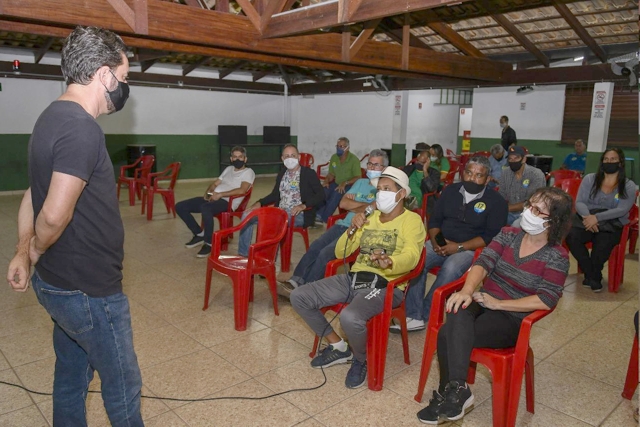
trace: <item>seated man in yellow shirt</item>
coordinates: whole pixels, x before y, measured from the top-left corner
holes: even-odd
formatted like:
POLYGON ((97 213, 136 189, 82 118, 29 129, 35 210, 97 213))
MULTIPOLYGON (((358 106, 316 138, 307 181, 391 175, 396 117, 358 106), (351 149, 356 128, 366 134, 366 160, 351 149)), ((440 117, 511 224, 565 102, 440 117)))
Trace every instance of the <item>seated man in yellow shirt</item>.
MULTIPOLYGON (((367 321, 383 311, 386 283, 405 274, 417 267, 426 236, 426 232, 420 216, 404 208, 403 201, 410 193, 409 180, 405 173, 394 167, 387 167, 378 178, 370 181, 377 188, 376 201, 377 209, 367 219, 362 212, 354 217, 351 225, 337 242, 335 252, 338 259, 348 256, 360 248, 360 253, 349 274, 336 275, 296 288, 291 294, 290 301, 296 311, 317 335, 325 338, 329 344, 311 363, 312 368, 327 367, 354 359, 345 381, 346 388, 358 388, 365 384, 367 377, 366 355, 367 321), (349 345, 332 329, 320 309, 339 303, 350 304, 340 313, 340 321, 349 341, 349 345)), ((394 307, 401 303, 403 296, 403 286, 394 290, 394 307)))

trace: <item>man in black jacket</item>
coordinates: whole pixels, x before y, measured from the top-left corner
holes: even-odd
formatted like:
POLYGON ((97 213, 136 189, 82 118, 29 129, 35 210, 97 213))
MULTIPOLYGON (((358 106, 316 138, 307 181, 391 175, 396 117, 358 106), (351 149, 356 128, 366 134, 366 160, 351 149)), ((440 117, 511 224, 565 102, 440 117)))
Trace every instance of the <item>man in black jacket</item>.
POLYGON ((502 130, 501 137, 501 144, 506 151, 508 151, 510 146, 517 145, 517 139, 515 130, 509 126, 509 118, 505 115, 500 117, 500 126, 502 130))
MULTIPOLYGON (((324 202, 325 198, 324 190, 316 173, 311 168, 300 166, 299 161, 299 153, 296 145, 288 144, 283 148, 282 157, 285 168, 278 173, 274 187, 271 193, 250 206, 243 215, 243 220, 249 212, 262 206, 273 204, 286 211, 295 222, 295 226, 308 227, 314 225, 317 206, 324 202)), ((240 234, 238 254, 247 257, 255 223, 251 222, 242 229, 240 234)))

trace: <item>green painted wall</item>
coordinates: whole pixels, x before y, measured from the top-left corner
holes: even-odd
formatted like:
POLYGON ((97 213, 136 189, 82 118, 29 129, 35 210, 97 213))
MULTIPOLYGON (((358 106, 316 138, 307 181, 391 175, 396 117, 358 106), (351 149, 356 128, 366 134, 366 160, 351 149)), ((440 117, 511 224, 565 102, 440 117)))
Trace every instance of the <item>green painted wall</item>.
MULTIPOLYGON (((106 138, 107 149, 114 165, 115 174, 119 176, 119 168, 127 163, 126 146, 130 144, 151 144, 156 145, 157 169, 162 171, 170 162, 181 161, 182 165, 179 179, 211 178, 219 175, 220 171, 219 147, 217 135, 124 135, 108 134, 106 138)), ((28 186, 28 171, 27 166, 29 134, 2 134, 0 140, 0 191, 25 190, 28 186)), ((280 161, 280 147, 247 147, 249 162, 280 161)), ((279 166, 255 166, 254 171, 258 174, 278 172, 279 166)), ((262 142, 262 136, 248 136, 248 143, 258 143, 262 142)), ((297 145, 297 136, 291 136, 291 142, 297 145)))
POLYGON ((392 144, 391 152, 390 165, 396 167, 403 167, 406 163, 406 144, 392 144))
MULTIPOLYGON (((518 144, 527 148, 530 153, 535 154, 539 154, 550 155, 554 157, 553 164, 553 170, 558 169, 567 155, 574 152, 573 147, 565 145, 560 145, 559 141, 537 140, 523 140, 519 139, 518 144)), ((488 151, 492 145, 501 142, 495 138, 477 138, 471 137, 471 152, 480 151, 488 151)), ((640 154, 638 148, 633 149, 626 146, 623 150, 627 158, 634 158, 634 169, 633 178, 637 185, 640 181, 640 154)), ((594 172, 598 164, 600 156, 591 154, 587 156, 587 173, 594 172)), ((458 153, 461 149, 462 137, 458 137, 458 153)), ((631 168, 632 161, 626 161, 627 168, 631 168)), ((632 176, 631 172, 628 172, 628 177, 632 176)))

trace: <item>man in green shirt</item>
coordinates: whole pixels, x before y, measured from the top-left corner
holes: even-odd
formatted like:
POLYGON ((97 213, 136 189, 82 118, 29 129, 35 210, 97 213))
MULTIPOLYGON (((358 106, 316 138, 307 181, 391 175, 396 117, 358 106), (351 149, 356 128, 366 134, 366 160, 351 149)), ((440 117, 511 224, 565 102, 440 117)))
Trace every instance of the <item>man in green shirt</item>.
POLYGON ((440 174, 438 170, 431 167, 430 152, 425 150, 420 152, 416 158, 415 162, 404 167, 402 169, 409 177, 409 183, 411 190, 410 196, 415 197, 418 207, 422 206, 423 195, 427 193, 431 193, 436 191, 440 183, 440 174))
POLYGON ((342 137, 337 140, 336 153, 331 158, 329 162, 329 171, 323 183, 325 190, 325 204, 317 210, 316 221, 320 221, 326 223, 328 219, 334 212, 339 204, 343 194, 348 191, 352 184, 362 177, 360 163, 358 157, 351 153, 349 147, 350 146, 348 138, 342 137))

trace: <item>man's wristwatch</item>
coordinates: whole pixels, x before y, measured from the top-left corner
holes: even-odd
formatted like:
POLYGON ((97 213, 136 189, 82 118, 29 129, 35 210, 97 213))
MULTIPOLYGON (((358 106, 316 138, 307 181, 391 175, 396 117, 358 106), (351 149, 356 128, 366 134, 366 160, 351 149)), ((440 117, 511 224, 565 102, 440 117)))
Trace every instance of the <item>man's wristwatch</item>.
POLYGON ((463 245, 461 244, 459 244, 457 248, 457 252, 459 253, 465 250, 463 245))

